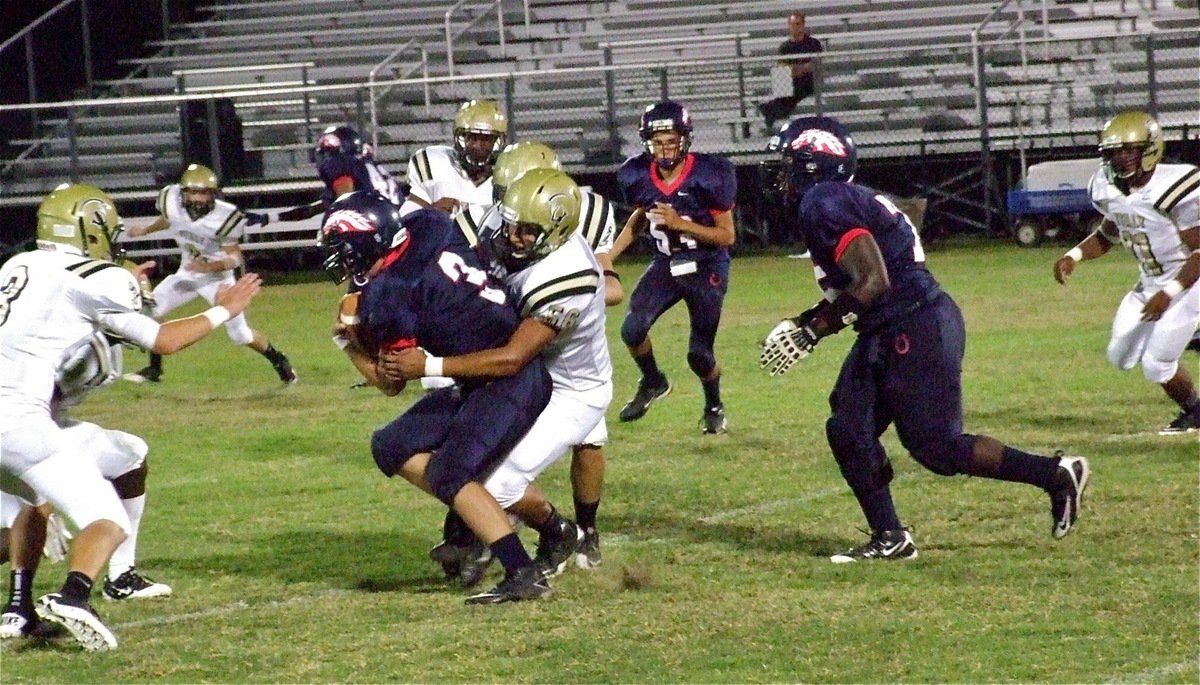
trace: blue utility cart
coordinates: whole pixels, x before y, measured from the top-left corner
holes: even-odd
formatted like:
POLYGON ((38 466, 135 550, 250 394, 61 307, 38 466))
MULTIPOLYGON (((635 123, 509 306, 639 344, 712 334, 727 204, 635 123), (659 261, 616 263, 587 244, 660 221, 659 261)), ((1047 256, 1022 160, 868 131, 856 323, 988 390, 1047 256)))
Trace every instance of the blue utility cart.
POLYGON ((1064 162, 1048 162, 1031 166, 1027 172, 1025 188, 1011 190, 1007 195, 1007 211, 1013 222, 1013 234, 1019 245, 1029 247, 1040 244, 1043 240, 1056 238, 1081 239, 1094 229, 1100 218, 1092 206, 1087 193, 1087 182, 1099 164, 1099 160, 1071 160, 1064 162))

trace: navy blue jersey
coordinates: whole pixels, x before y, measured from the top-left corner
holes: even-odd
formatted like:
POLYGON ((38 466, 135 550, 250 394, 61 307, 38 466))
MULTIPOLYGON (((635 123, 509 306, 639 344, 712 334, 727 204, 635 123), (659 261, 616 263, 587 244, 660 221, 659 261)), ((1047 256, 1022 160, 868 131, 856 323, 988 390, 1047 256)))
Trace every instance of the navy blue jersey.
MULTIPOLYGON (((735 168, 727 159, 709 154, 689 153, 682 163, 682 170, 673 182, 667 184, 660 178, 652 156, 648 152, 624 161, 618 172, 618 181, 626 201, 633 206, 650 210, 659 202, 671 205, 680 216, 703 226, 714 226, 713 215, 732 210, 737 192, 735 168)), ((656 256, 669 257, 676 254, 682 259, 706 260, 715 257, 728 258, 727 248, 702 243, 687 235, 676 231, 663 231, 652 225, 649 234, 654 242, 656 256)))
POLYGON ((363 288, 359 314, 369 336, 382 347, 397 349, 420 346, 435 356, 453 356, 501 346, 507 343, 520 320, 502 284, 489 277, 473 251, 449 245, 451 232, 457 230, 448 216, 439 210, 423 209, 404 217, 404 224, 409 233, 409 240, 385 256, 383 270, 363 288))
POLYGON ((817 184, 804 195, 798 210, 799 221, 805 243, 811 253, 818 284, 822 290, 845 290, 852 278, 839 265, 842 254, 852 239, 864 233, 870 234, 878 245, 892 285, 860 318, 856 326, 859 330, 868 329, 900 316, 934 297, 942 290, 926 268, 923 247, 915 229, 905 214, 879 192, 864 186, 843 182, 824 182, 817 184))
POLYGON ((333 188, 336 181, 347 176, 352 179, 355 191, 364 190, 372 190, 374 186, 369 172, 363 160, 350 154, 342 153, 335 153, 326 156, 318 161, 317 168, 319 176, 325 186, 322 198, 328 205, 337 199, 333 188))

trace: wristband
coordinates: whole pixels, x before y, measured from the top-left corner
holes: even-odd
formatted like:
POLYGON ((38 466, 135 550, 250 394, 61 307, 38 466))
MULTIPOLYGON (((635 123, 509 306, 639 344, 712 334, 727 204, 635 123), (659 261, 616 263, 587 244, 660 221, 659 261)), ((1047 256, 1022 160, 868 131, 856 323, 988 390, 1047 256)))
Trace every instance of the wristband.
POLYGON ((1182 292, 1184 289, 1183 285, 1177 280, 1172 279, 1162 288, 1161 292, 1166 293, 1168 297, 1172 299, 1182 292))
POLYGON ((621 282, 620 276, 615 270, 609 269, 602 270, 605 277, 611 277, 620 282, 621 282))
POLYGON ((424 370, 424 375, 427 377, 439 377, 443 376, 443 367, 444 357, 427 356, 425 361, 424 370))
POLYGON ((1064 256, 1071 259, 1076 262, 1079 262, 1083 260, 1083 252, 1079 246, 1075 246, 1068 251, 1064 256))
POLYGON ((210 308, 203 312, 202 316, 208 320, 214 329, 220 326, 231 318, 230 312, 223 306, 218 305, 210 308))

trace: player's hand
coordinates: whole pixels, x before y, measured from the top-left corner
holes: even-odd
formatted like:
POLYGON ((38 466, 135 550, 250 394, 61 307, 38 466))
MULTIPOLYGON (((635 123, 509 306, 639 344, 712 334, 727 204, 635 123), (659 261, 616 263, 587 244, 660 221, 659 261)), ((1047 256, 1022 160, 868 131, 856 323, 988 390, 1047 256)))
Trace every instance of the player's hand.
POLYGON ((1056 280, 1061 284, 1065 284, 1074 271, 1076 264, 1076 260, 1069 256, 1065 255, 1056 260, 1054 267, 1054 275, 1056 280))
POLYGON ((236 281, 233 285, 221 285, 215 297, 215 304, 226 308, 232 317, 242 313, 248 306, 250 302, 261 290, 262 280, 256 273, 247 273, 236 281))
POLYGON ((74 536, 64 523, 62 517, 55 513, 48 515, 45 542, 43 548, 44 555, 52 562, 56 563, 64 560, 67 556, 71 541, 74 536))
POLYGON ((646 216, 652 223, 668 230, 679 230, 677 226, 681 218, 677 211, 671 205, 660 202, 656 202, 654 207, 646 212, 646 216))
POLYGON ((445 197, 438 200, 432 204, 432 207, 446 212, 451 215, 455 214, 463 203, 456 199, 451 197, 445 197))
POLYGON ((762 350, 760 354, 760 367, 768 371, 773 377, 787 372, 793 364, 811 354, 819 339, 809 326, 797 326, 794 320, 789 318, 782 321, 774 327, 762 344, 762 350))
POLYGON ((425 362, 428 355, 423 348, 414 347, 401 350, 387 350, 380 353, 379 367, 387 378, 394 380, 414 380, 424 377, 425 362))
POLYGON ((1141 321, 1150 322, 1159 320, 1170 305, 1172 299, 1167 293, 1160 290, 1150 297, 1142 309, 1141 321))
POLYGON ((244 212, 244 216, 246 217, 246 226, 252 226, 259 225, 266 227, 270 222, 270 217, 268 213, 244 212))

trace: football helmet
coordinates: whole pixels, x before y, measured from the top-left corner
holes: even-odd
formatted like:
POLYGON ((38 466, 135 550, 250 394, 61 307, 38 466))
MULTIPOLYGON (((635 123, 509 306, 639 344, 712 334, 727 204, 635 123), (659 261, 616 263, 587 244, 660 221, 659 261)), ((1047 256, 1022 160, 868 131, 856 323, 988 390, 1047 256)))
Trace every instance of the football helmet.
POLYGON ((576 183, 564 172, 553 169, 533 169, 518 178, 509 186, 500 205, 500 213, 504 223, 491 237, 491 244, 495 254, 509 271, 518 271, 539 260, 566 242, 578 227, 582 195, 576 183))
POLYGON ((315 149, 318 162, 327 157, 340 153, 357 157, 361 155, 363 150, 363 144, 360 136, 354 128, 344 125, 328 126, 318 140, 315 149))
POLYGON ((181 203, 189 216, 194 221, 214 210, 217 195, 220 189, 215 173, 208 167, 194 163, 188 165, 180 179, 181 193, 181 203))
POLYGON ((692 122, 688 109, 668 99, 646 107, 640 119, 639 134, 644 147, 661 169, 670 170, 685 159, 691 144, 692 122), (676 132, 680 137, 678 153, 671 157, 666 157, 656 153, 652 142, 655 134, 664 132, 676 132))
POLYGON ((470 100, 460 107, 454 118, 454 135, 453 146, 460 165, 470 173, 478 173, 485 170, 495 162, 497 156, 504 147, 508 128, 507 118, 500 110, 498 104, 493 100, 470 100))
POLYGON ((337 199, 329 208, 322 225, 320 244, 327 254, 322 266, 336 284, 351 278, 356 286, 361 287, 368 281, 368 272, 386 252, 407 242, 409 233, 401 224, 398 207, 374 191, 362 190, 347 194, 337 199))
POLYGON ((1106 122, 1100 134, 1099 147, 1106 175, 1111 182, 1131 182, 1143 173, 1151 174, 1163 157, 1164 143, 1159 124, 1149 114, 1139 111, 1128 111, 1117 114, 1106 122), (1123 148, 1131 148, 1132 154, 1119 154, 1123 148))
POLYGON ((114 246, 125 227, 111 198, 103 191, 91 185, 64 183, 53 190, 42 202, 37 211, 36 243, 39 249, 61 251, 102 260, 115 261, 122 256, 123 250, 114 246))
POLYGON ((541 168, 561 170, 561 165, 554 150, 542 143, 533 141, 524 141, 509 145, 497 156, 492 171, 493 195, 495 203, 500 203, 507 189, 515 180, 528 171, 541 168))
POLYGON ((768 150, 780 153, 782 161, 777 182, 787 205, 795 208, 806 192, 817 183, 827 181, 849 182, 853 180, 857 165, 857 151, 851 135, 839 121, 830 117, 802 117, 792 121, 768 142, 768 150))

